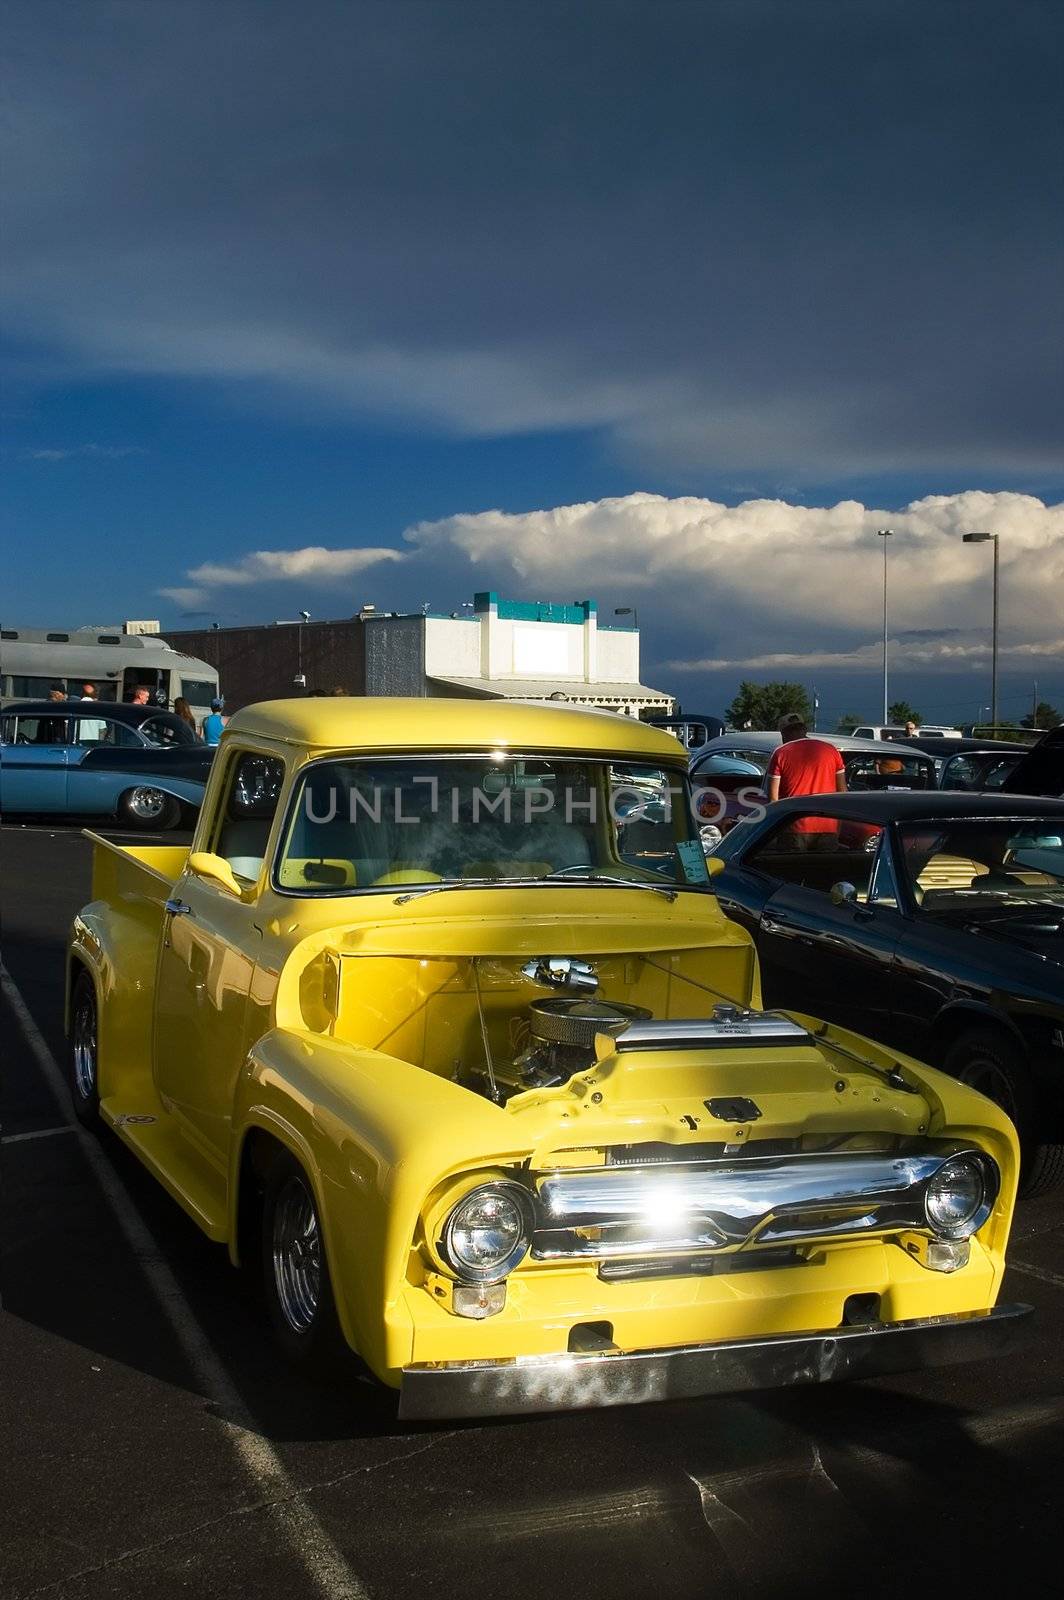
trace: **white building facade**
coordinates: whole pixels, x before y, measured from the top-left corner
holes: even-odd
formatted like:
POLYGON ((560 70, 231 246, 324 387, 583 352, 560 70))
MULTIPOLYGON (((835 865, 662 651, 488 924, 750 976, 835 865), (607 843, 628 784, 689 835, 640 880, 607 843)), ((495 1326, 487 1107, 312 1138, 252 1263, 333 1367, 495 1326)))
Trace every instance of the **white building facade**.
POLYGON ((596 603, 591 599, 570 604, 505 600, 492 591, 476 594, 470 614, 446 617, 433 615, 365 618, 365 692, 370 695, 392 694, 437 697, 471 697, 564 700, 572 704, 608 708, 630 716, 671 714, 674 698, 639 681, 639 629, 598 623, 596 603))

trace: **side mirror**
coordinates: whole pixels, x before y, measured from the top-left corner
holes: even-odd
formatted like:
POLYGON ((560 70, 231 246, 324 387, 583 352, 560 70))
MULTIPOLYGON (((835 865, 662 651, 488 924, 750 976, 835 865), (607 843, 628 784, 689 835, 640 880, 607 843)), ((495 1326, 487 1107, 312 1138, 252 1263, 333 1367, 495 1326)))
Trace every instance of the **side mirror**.
POLYGON ((706 861, 706 866, 710 876, 714 877, 725 870, 727 863, 722 858, 715 856, 709 856, 706 861))
POLYGON ((833 905, 838 906, 858 904, 857 891, 854 885, 847 881, 841 881, 834 884, 830 891, 830 899, 833 905))
POLYGON ((216 882, 237 898, 242 898, 242 889, 228 861, 214 853, 206 852, 194 852, 189 856, 187 864, 189 870, 197 876, 216 882))

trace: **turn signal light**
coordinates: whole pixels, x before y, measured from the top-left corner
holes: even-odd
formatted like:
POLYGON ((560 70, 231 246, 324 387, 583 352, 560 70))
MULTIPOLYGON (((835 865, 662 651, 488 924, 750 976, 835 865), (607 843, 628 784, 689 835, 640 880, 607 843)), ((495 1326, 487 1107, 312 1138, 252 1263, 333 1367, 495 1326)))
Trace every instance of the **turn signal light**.
POLYGON ((504 1309, 506 1301, 506 1282, 491 1284, 455 1284, 452 1296, 452 1308, 455 1314, 469 1318, 482 1319, 495 1315, 504 1309))
POLYGON ((968 1265, 970 1254, 970 1240, 964 1239, 955 1241, 945 1240, 928 1241, 925 1265, 930 1269, 949 1274, 968 1265))

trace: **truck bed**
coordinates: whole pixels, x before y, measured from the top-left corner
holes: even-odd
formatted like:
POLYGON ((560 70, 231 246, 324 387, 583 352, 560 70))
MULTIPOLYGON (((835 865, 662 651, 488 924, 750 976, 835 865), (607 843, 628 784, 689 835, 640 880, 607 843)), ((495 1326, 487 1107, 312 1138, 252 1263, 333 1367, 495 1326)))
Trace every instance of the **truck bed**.
POLYGON ((93 864, 92 898, 116 905, 131 895, 163 904, 183 871, 189 850, 187 845, 123 845, 86 829, 85 835, 94 845, 93 864))

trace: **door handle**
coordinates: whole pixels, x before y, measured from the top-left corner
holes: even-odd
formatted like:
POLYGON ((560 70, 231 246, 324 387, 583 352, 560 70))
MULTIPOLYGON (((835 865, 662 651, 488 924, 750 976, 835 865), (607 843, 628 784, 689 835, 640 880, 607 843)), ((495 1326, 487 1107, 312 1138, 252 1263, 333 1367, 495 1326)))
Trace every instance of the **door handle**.
POLYGON ((815 942, 811 934, 802 929, 801 925, 794 921, 789 917, 773 913, 769 915, 762 915, 761 926, 764 931, 770 933, 786 933, 794 936, 795 942, 812 946, 815 942))
POLYGON ((192 907, 178 898, 169 898, 165 903, 164 909, 166 913, 172 916, 185 915, 192 915, 192 907))

